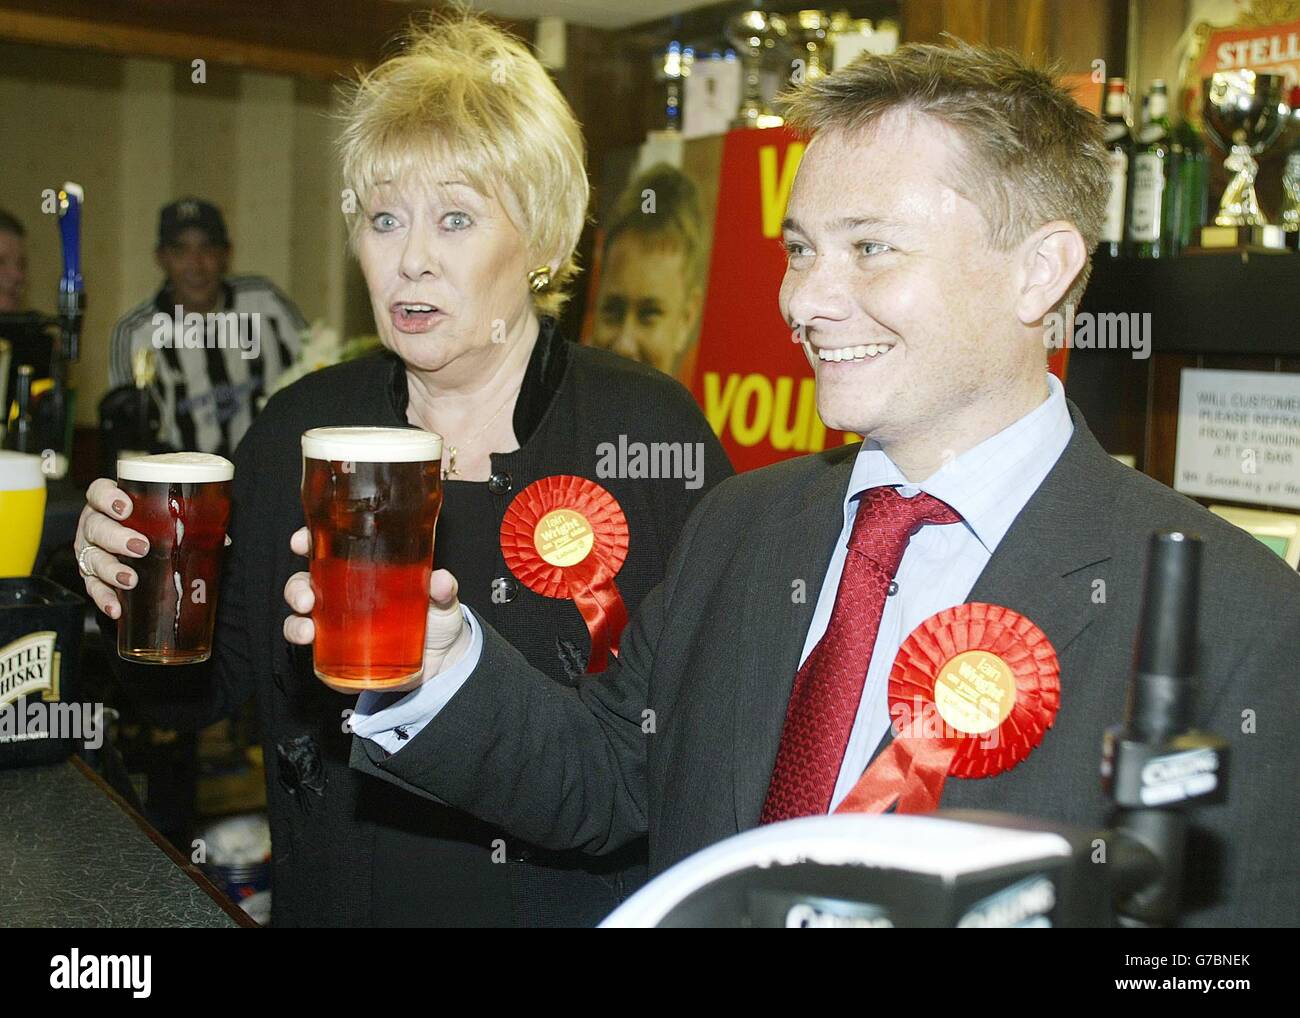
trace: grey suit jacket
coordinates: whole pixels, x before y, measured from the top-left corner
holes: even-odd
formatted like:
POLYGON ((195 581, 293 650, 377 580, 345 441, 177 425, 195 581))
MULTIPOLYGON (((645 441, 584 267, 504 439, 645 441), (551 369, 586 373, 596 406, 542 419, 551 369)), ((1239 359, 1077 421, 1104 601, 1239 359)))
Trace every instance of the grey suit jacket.
MULTIPOLYGON (((371 741, 354 739, 352 766, 419 794, 443 800, 538 845, 602 853, 647 833, 652 875, 712 843, 757 825, 815 598, 793 599, 795 580, 818 590, 839 534, 856 444, 734 477, 715 488, 691 516, 662 585, 647 598, 625 632, 619 661, 577 691, 558 688, 487 627, 482 662, 449 704, 410 744, 391 757, 371 741)), ((1044 630, 1061 658, 1062 704, 1054 726, 1025 763, 992 779, 946 781, 941 808, 993 809, 1099 828, 1109 818, 1098 775, 1103 731, 1122 721, 1150 532, 1179 528, 1205 538, 1196 725, 1231 740, 1229 799, 1198 811, 1188 866, 1187 925, 1296 925, 1296 682, 1300 667, 1300 577, 1253 538, 1103 452, 1072 404, 1074 434, 1064 453, 1015 521, 979 578, 968 600, 1002 604, 1026 615, 1044 630)))

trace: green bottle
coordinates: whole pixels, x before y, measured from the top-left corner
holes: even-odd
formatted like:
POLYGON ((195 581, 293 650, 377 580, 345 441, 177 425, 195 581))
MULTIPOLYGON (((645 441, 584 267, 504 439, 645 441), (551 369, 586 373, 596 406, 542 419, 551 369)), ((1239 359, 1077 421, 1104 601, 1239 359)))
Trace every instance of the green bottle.
POLYGON ((1170 170, 1171 132, 1168 116, 1168 99, 1165 81, 1157 79, 1152 84, 1147 103, 1147 119, 1140 130, 1134 146, 1130 182, 1127 237, 1132 255, 1141 258, 1167 257, 1171 253, 1169 209, 1173 180, 1170 170))
POLYGON ((1199 230, 1208 221, 1209 164, 1203 140, 1186 113, 1193 94, 1188 90, 1184 97, 1183 117, 1174 129, 1171 142, 1173 179, 1174 183, 1170 214, 1170 254, 1177 254, 1187 247, 1199 244, 1199 230))

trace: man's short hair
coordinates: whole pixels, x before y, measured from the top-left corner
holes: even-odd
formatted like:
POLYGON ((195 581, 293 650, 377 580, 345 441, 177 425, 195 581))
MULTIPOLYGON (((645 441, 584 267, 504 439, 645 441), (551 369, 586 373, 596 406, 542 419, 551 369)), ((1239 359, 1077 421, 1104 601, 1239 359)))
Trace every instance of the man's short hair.
POLYGON ((26 234, 25 229, 21 221, 15 216, 4 209, 0 209, 0 233, 8 233, 16 235, 20 238, 24 238, 26 234))
POLYGON ((677 245, 682 250, 687 291, 704 287, 707 266, 705 262, 707 240, 696 186, 683 172, 665 163, 659 163, 639 174, 621 192, 606 223, 603 250, 607 255, 617 237, 629 234, 644 238, 651 243, 663 243, 677 245), (653 198, 653 211, 646 211, 648 198, 653 198))
MULTIPOLYGON (((438 174, 454 169, 481 193, 514 200, 523 221, 516 223, 537 266, 555 260, 559 265, 547 290, 531 295, 538 314, 557 315, 577 270, 575 252, 587 215, 589 185, 585 167, 585 146, 578 122, 559 89, 525 43, 463 6, 453 4, 448 10, 413 23, 399 52, 346 87, 341 114, 343 126, 338 146, 344 183, 364 202, 375 189, 411 173, 422 187, 442 179, 438 174)), ((351 236, 354 246, 366 216, 352 216, 351 236)))
POLYGON ((890 111, 924 114, 951 127, 963 141, 971 157, 964 165, 968 194, 989 224, 991 244, 997 249, 1008 250, 1046 222, 1061 220, 1073 223, 1082 236, 1089 258, 1061 303, 1077 304, 1087 284, 1093 251, 1100 239, 1109 188, 1108 163, 1100 118, 1077 103, 1048 70, 1039 69, 1009 51, 955 41, 951 45, 909 44, 888 55, 866 55, 828 76, 810 80, 782 95, 788 124, 808 136, 829 130, 859 131, 890 111))

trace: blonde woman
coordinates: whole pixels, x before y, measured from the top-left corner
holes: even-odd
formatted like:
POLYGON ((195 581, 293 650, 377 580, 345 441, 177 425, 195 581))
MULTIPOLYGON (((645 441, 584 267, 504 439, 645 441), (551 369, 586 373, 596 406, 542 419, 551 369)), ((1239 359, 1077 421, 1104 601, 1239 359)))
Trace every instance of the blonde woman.
MULTIPOLYGON (((732 471, 701 413, 683 388, 648 367, 570 343, 554 323, 576 269, 573 254, 586 215, 588 191, 581 131, 562 96, 524 44, 476 17, 456 13, 412 31, 401 52, 363 77, 349 93, 340 147, 344 182, 358 198, 350 236, 367 284, 383 354, 317 372, 273 397, 237 449, 231 555, 222 593, 214 661, 194 669, 194 681, 132 668, 123 683, 155 717, 202 725, 257 694, 268 775, 276 925, 575 925, 596 923, 639 881, 644 850, 638 845, 611 857, 545 852, 465 815, 349 769, 345 712, 383 707, 326 689, 311 671, 309 618, 292 617, 282 594, 289 578, 303 569, 306 544, 298 493, 301 432, 325 425, 410 426, 444 436, 445 495, 435 561, 460 578, 460 595, 537 668, 565 687, 601 681, 583 672, 591 638, 575 603, 536 595, 511 575, 498 540, 504 514, 518 493, 542 478, 572 474, 594 480, 616 498, 628 520, 631 546, 616 582, 630 612, 658 582, 687 515, 702 494, 732 471), (697 477, 610 476, 601 451, 621 442, 679 444, 697 477)), ((90 596, 111 621, 120 614, 116 590, 130 587, 142 536, 130 530, 130 500, 111 480, 92 484, 77 540, 90 596)), ((310 613, 310 590, 292 608, 310 613)))

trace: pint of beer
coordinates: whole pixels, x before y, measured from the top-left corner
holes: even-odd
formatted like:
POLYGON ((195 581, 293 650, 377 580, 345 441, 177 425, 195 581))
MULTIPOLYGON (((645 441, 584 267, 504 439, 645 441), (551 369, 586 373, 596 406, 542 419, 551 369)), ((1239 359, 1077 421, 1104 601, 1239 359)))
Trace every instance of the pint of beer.
POLYGON ((42 533, 46 495, 45 477, 40 456, 0 450, 0 536, 0 577, 25 577, 30 575, 37 556, 42 533))
POLYGON ((192 452, 123 457, 117 463, 118 486, 131 498, 133 510, 124 524, 148 538, 149 549, 145 557, 127 562, 139 576, 135 588, 119 592, 123 610, 118 627, 118 652, 121 657, 143 663, 172 665, 202 662, 210 657, 230 507, 233 464, 221 456, 192 452))
POLYGON ((442 501, 440 436, 416 429, 347 427, 310 429, 302 437, 303 461, 302 502, 311 537, 310 574, 314 597, 314 665, 317 676, 332 687, 347 689, 389 689, 419 675, 422 665, 435 527, 442 501))

